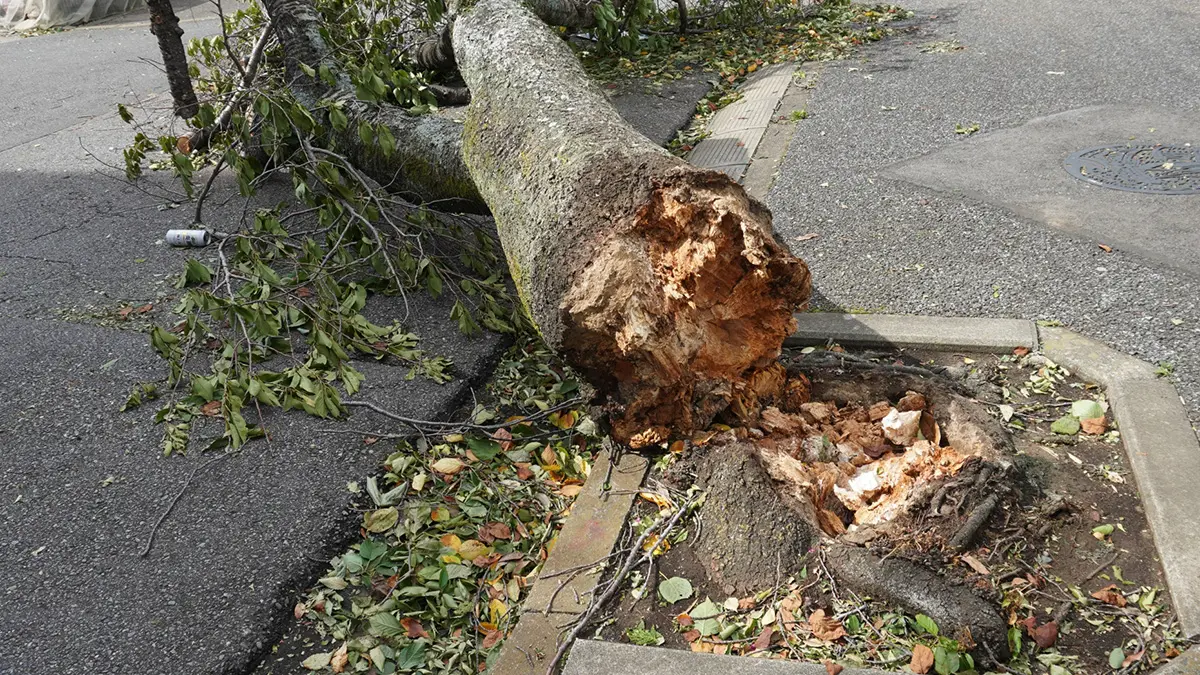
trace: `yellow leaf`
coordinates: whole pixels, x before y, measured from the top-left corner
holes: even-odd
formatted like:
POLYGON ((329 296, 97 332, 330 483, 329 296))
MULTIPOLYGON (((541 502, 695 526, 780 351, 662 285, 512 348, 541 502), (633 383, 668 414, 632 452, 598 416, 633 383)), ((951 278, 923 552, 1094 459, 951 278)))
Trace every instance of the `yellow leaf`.
POLYGON ((459 549, 462 543, 461 539, 457 535, 450 533, 452 534, 447 534, 441 537, 440 541, 443 547, 449 548, 457 552, 459 549))
POLYGON ((559 492, 562 496, 571 497, 577 496, 581 491, 583 487, 582 485, 575 484, 573 485, 567 485, 562 487, 559 492))
POLYGON ((492 599, 489 603, 489 613, 492 623, 499 625, 500 620, 508 613, 508 607, 504 602, 498 599, 492 599))
POLYGON ((463 542, 458 550, 459 557, 465 562, 469 562, 480 556, 485 555, 489 552, 489 548, 481 542, 477 540, 472 539, 463 542))
POLYGON ((450 434, 444 437, 444 441, 447 443, 458 443, 464 441, 464 436, 461 434, 450 434))
POLYGON ((661 509, 665 509, 674 508, 671 500, 657 493, 643 491, 638 494, 641 498, 654 504, 661 509))
POLYGON ((434 471, 447 475, 452 475, 462 470, 467 465, 461 460, 456 458, 448 457, 435 461, 431 467, 434 471))

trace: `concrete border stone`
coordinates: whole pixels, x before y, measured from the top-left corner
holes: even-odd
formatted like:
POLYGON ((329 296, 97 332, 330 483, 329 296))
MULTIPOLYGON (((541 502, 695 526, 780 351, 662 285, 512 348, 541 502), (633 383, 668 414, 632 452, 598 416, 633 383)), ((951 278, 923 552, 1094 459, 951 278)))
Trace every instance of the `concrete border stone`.
MULTIPOLYGON (((707 654, 653 647, 642 647, 630 644, 580 639, 575 644, 563 675, 676 675, 681 672, 690 675, 827 675, 826 667, 819 663, 707 654)), ((841 675, 896 675, 885 671, 845 668, 841 675)))
POLYGON ((688 156, 688 161, 698 167, 722 171, 735 180, 741 180, 769 126, 775 111, 788 88, 796 67, 794 61, 763 68, 741 88, 742 98, 717 111, 707 125, 709 136, 698 143, 688 156))
POLYGON ((522 614, 515 628, 505 641, 497 661, 489 671, 493 675, 544 675, 548 662, 555 654, 563 627, 588 608, 591 598, 590 592, 598 580, 588 567, 596 565, 612 551, 622 531, 634 497, 646 474, 650 462, 639 454, 623 453, 609 476, 610 456, 606 451, 596 459, 583 489, 577 498, 550 554, 522 607, 522 614), (569 574, 577 570, 585 570, 575 576, 569 574), (607 477, 610 482, 608 489, 603 485, 607 477))
POLYGON ((880 346, 987 351, 1010 351, 1018 347, 1036 349, 1038 342, 1037 326, 1031 321, 1010 319, 935 317, 871 314, 845 314, 813 312, 796 314, 798 328, 785 342, 786 346, 822 345, 831 340, 844 346, 880 346))

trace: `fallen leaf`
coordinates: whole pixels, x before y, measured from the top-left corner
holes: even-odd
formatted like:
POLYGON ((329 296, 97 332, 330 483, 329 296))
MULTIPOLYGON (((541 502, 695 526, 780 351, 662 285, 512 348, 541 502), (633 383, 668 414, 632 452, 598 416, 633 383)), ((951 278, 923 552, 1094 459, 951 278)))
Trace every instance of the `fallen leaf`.
POLYGON ((923 675, 929 671, 934 664, 935 657, 933 651, 927 646, 921 644, 917 644, 913 646, 912 658, 909 667, 912 672, 918 675, 923 675))
POLYGON ((1144 650, 1126 656, 1120 665, 1121 668, 1127 668, 1134 663, 1140 660, 1143 656, 1145 652, 1144 650))
POLYGON ((322 653, 318 654, 314 654, 306 658, 301 664, 304 668, 315 671, 323 669, 330 664, 332 657, 332 653, 322 653))
POLYGON ((982 575, 986 575, 990 574, 988 568, 980 561, 972 555, 967 554, 962 556, 962 561, 964 562, 976 572, 982 575))
POLYGON ((294 616, 297 620, 302 619, 306 612, 305 604, 301 603, 297 603, 294 608, 294 616))
POLYGON ((694 629, 688 631, 683 634, 683 638, 687 641, 693 643, 700 639, 701 635, 699 630, 694 629))
POLYGON ((773 638, 774 630, 769 627, 765 627, 754 641, 753 646, 753 651, 762 651, 768 649, 773 638))
POLYGON ((1107 422, 1105 417, 1098 417, 1096 418, 1082 419, 1080 422, 1083 433, 1090 435, 1103 435, 1107 430, 1107 422))
POLYGON ((344 642, 334 653, 330 661, 330 665, 334 673, 343 673, 348 663, 348 652, 347 643, 344 642))
POLYGON ((394 507, 387 507, 389 508, 380 509, 364 514, 363 526, 368 532, 377 533, 385 532, 395 526, 398 521, 398 510, 394 507))
POLYGON ((503 637, 503 632, 498 630, 488 631, 482 643, 482 648, 486 650, 495 646, 503 637))
POLYGON ((1091 594, 1092 597, 1107 604, 1119 607, 1125 607, 1127 603, 1127 599, 1120 593, 1116 585, 1112 584, 1091 594))
POLYGON ((400 620, 401 626, 405 629, 407 637, 411 639, 422 638, 428 638, 430 637, 421 624, 416 618, 410 617, 406 617, 400 620))
POLYGON ((582 490, 583 486, 576 484, 574 485, 567 485, 562 487, 558 492, 561 495, 567 497, 576 497, 582 490))
POLYGON ((818 609, 809 616, 808 620, 809 628, 815 637, 822 640, 832 642, 846 636, 847 634, 841 622, 837 618, 826 616, 824 609, 818 609))
POLYGON ((676 623, 681 627, 688 627, 693 625, 693 620, 689 614, 685 613, 681 613, 675 617, 676 623))
POLYGON ((841 665, 833 662, 829 660, 825 660, 823 663, 826 669, 827 675, 839 675, 845 668, 841 665))
POLYGON ((133 307, 125 307, 117 311, 118 317, 122 320, 126 320, 133 311, 133 307))
POLYGON ((512 537, 510 526, 497 522, 485 524, 479 531, 479 539, 485 543, 489 544, 498 539, 506 540, 512 537))
POLYGON ((477 540, 472 539, 462 542, 458 550, 458 556, 465 562, 469 562, 480 556, 485 555, 488 551, 487 546, 477 540))
POLYGON ((1058 625, 1056 621, 1051 621, 1041 626, 1039 626, 1029 631, 1031 637, 1040 649, 1047 649, 1055 645, 1058 634, 1058 625))
POLYGON ((1013 349, 1013 354, 1018 357, 1024 357, 1030 353, 1030 349, 1028 347, 1021 346, 1013 349))
POLYGON ((1075 435, 1081 430, 1081 424, 1079 419, 1071 415, 1065 415, 1052 423, 1051 428, 1052 433, 1063 435, 1075 435))
POLYGON ((220 416, 220 410, 222 405, 222 401, 209 401, 199 408, 202 415, 213 417, 220 416))
POLYGON ((794 241, 806 241, 818 238, 820 234, 816 233, 808 233, 795 237, 794 241))
POLYGON ((523 480, 527 480, 533 477, 533 473, 528 463, 519 463, 514 465, 518 479, 523 480))
POLYGON ((661 509, 669 509, 673 507, 673 505, 670 499, 662 495, 652 492, 644 491, 639 493, 639 495, 642 499, 652 503, 659 507, 661 509))
POLYGON ((1106 253, 1110 253, 1113 251, 1112 247, 1104 244, 1098 244, 1099 248, 1106 252, 1106 253))
POLYGON ((462 470, 466 465, 462 460, 451 457, 446 457, 434 462, 431 467, 436 472, 446 475, 452 475, 462 470))

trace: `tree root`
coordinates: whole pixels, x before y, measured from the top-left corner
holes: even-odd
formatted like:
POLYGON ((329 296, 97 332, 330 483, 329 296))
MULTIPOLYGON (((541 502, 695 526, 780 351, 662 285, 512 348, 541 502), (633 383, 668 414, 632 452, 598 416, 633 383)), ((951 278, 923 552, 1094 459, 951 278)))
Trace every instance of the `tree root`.
POLYGON ((972 511, 970 516, 961 528, 950 539, 948 544, 950 548, 958 552, 962 552, 968 549, 973 543, 983 527, 990 518, 1000 502, 1000 496, 996 494, 990 494, 972 511))

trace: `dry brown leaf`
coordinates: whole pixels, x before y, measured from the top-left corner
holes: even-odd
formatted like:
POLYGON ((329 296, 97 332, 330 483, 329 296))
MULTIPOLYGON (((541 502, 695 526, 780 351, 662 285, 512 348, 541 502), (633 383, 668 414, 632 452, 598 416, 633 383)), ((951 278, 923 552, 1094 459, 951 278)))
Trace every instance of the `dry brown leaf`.
POLYGON ((220 415, 220 410, 222 405, 222 401, 209 401, 199 408, 202 415, 213 417, 216 417, 220 415))
POLYGON ((487 633, 481 645, 484 650, 489 649, 495 646, 503 637, 503 632, 498 630, 492 630, 487 633))
POLYGON ((1099 248, 1106 252, 1106 253, 1110 253, 1114 250, 1111 246, 1104 244, 1098 244, 1099 248))
POLYGON ((982 575, 988 575, 991 573, 983 563, 973 556, 969 554, 962 556, 962 561, 970 567, 976 572, 982 575))
POLYGON ((1107 422, 1105 417, 1097 417, 1099 418, 1082 419, 1080 422, 1083 433, 1090 435, 1099 435, 1104 434, 1107 430, 1107 422))
POLYGON ((916 644, 913 648, 913 652, 909 667, 912 672, 918 675, 923 675, 929 671, 934 664, 935 659, 933 651, 927 646, 920 644, 916 644))
POLYGON ((687 627, 692 626, 694 622, 690 615, 686 613, 681 613, 675 617, 675 620, 678 625, 682 627, 687 627))
POLYGON ((430 637, 421 624, 416 618, 410 617, 406 617, 400 620, 401 626, 405 629, 407 637, 411 639, 422 638, 428 638, 430 637))
POLYGON ((824 609, 817 609, 809 616, 808 620, 809 628, 813 635, 819 639, 825 641, 832 642, 846 636, 847 634, 842 624, 838 619, 826 615, 824 609))
POLYGON ((1127 668, 1134 663, 1140 660, 1143 656, 1145 652, 1144 650, 1127 655, 1122 662, 1121 667, 1122 669, 1127 668))
POLYGON ((1113 584, 1094 592, 1090 596, 1096 599, 1107 604, 1119 607, 1125 607, 1127 603, 1126 599, 1119 591, 1118 587, 1113 584))
POLYGON ((479 531, 478 536, 480 541, 489 544, 498 539, 510 539, 512 535, 510 527, 504 523, 495 522, 484 525, 479 531))
POLYGON ((771 627, 765 627, 753 643, 753 651, 762 651, 768 649, 771 643, 773 637, 774 631, 771 627))
POLYGON ((823 663, 826 669, 827 675, 839 675, 845 668, 841 665, 833 662, 829 660, 825 660, 823 663))
POLYGON ((699 630, 694 629, 684 633, 683 637, 687 642, 693 643, 700 639, 701 635, 699 630))
POLYGON ((303 618, 306 612, 305 604, 301 603, 297 603, 294 608, 294 617, 298 620, 303 618))
POLYGON ((1058 634, 1058 625, 1056 621, 1051 621, 1046 624, 1036 627, 1030 631, 1030 635, 1037 646, 1041 649, 1047 649, 1055 644, 1058 634))
POLYGON ((334 673, 340 673, 344 672, 348 663, 348 650, 347 643, 344 642, 335 652, 331 658, 330 665, 334 673))
POLYGON ((179 152, 185 155, 191 154, 191 139, 189 134, 185 134, 178 137, 177 136, 176 147, 179 152))

